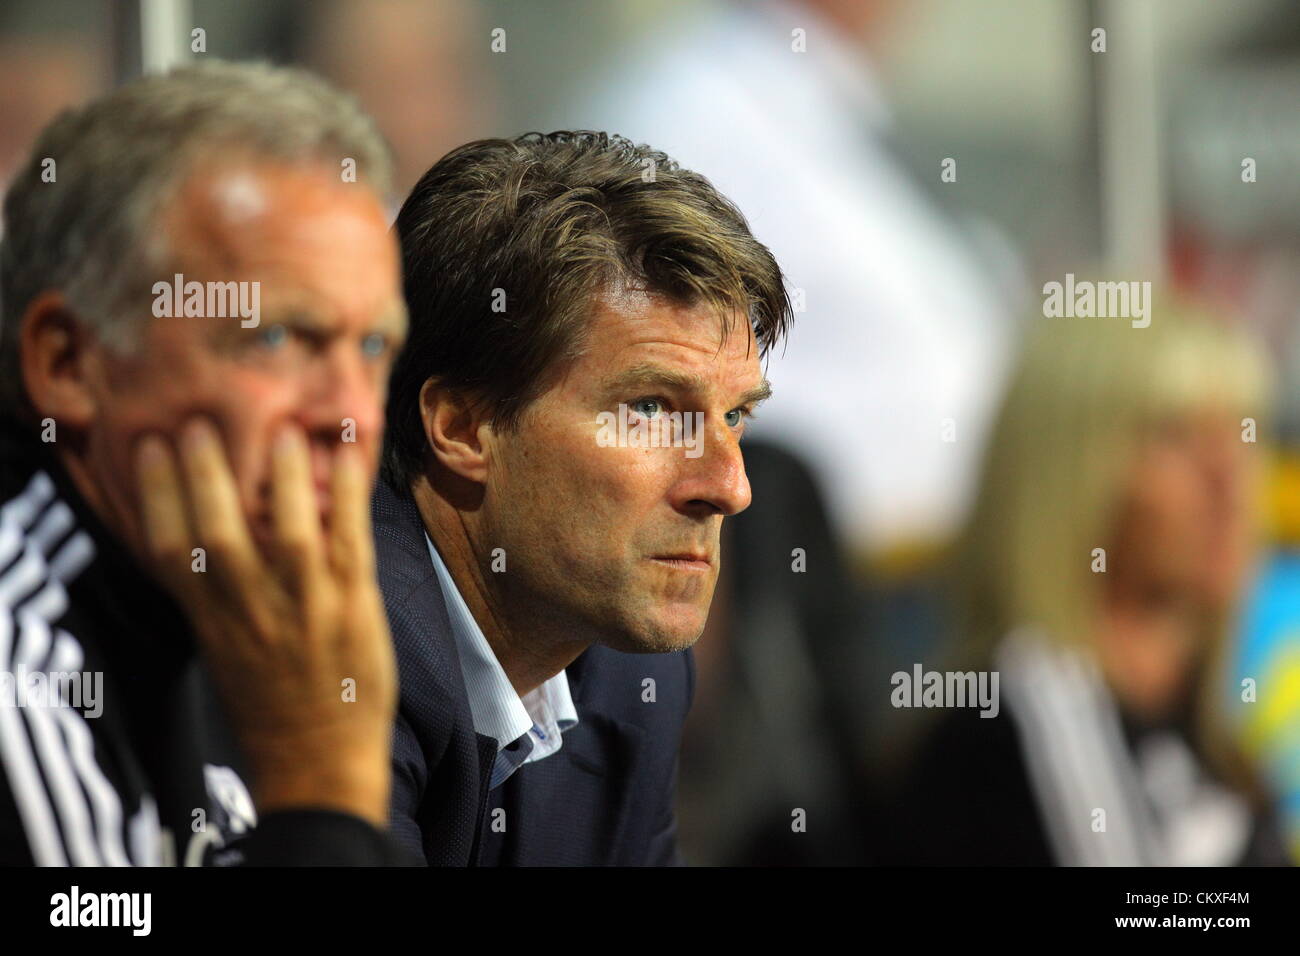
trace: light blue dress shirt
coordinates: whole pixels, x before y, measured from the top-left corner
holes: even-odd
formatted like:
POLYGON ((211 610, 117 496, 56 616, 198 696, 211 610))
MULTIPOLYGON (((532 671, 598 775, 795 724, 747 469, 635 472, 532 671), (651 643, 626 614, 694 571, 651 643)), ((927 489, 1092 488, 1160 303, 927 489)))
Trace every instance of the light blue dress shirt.
POLYGON ((426 533, 426 541, 444 598, 457 646, 475 731, 497 740, 498 750, 489 786, 493 789, 508 779, 519 766, 545 758, 560 749, 564 732, 578 723, 578 716, 572 700, 566 674, 563 670, 521 698, 515 690, 478 624, 474 619, 438 551, 426 533))

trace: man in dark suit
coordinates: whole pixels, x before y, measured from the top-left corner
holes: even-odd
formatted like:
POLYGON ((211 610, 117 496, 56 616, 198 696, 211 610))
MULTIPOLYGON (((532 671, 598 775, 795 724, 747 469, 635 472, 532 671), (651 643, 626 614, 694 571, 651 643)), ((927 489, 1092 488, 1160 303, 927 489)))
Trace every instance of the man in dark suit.
POLYGON ((721 518, 747 508, 751 497, 739 446, 746 419, 770 392, 759 361, 786 331, 791 315, 779 268, 734 207, 705 180, 651 149, 600 133, 553 133, 471 143, 441 159, 420 181, 398 216, 411 335, 390 382, 383 479, 374 503, 377 563, 399 662, 401 697, 394 742, 393 831, 432 865, 678 863, 674 806, 677 751, 695 680, 690 648, 703 631, 718 573, 721 518))

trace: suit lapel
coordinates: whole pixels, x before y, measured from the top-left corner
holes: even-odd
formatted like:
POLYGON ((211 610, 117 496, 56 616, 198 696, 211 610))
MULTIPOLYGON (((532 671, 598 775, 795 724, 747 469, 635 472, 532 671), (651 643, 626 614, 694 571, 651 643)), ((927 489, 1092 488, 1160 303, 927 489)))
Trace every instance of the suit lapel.
POLYGON ((494 738, 476 732, 479 776, 479 790, 474 841, 470 855, 470 865, 479 866, 482 847, 482 839, 486 821, 485 817, 489 797, 491 776, 498 750, 498 743, 494 738))
POLYGON ((629 823, 637 814, 636 803, 640 795, 636 787, 630 785, 634 775, 633 770, 642 764, 643 751, 651 742, 644 728, 613 716, 601 703, 599 691, 603 655, 614 653, 603 648, 592 647, 579 656, 566 671, 579 720, 578 725, 564 735, 562 747, 556 757, 567 758, 586 770, 604 777, 604 799, 618 822, 618 829, 611 837, 611 846, 622 846, 629 823))
MULTIPOLYGON (((427 546, 424 527, 413 501, 395 494, 381 480, 372 501, 377 566, 384 585, 384 598, 401 672, 400 705, 404 715, 421 741, 444 740, 463 755, 458 766, 463 800, 460 821, 445 838, 458 846, 455 853, 466 865, 477 860, 489 781, 496 753, 496 740, 476 734, 456 644, 444 599, 427 546)), ((431 770, 436 761, 446 759, 447 750, 427 753, 431 770)))

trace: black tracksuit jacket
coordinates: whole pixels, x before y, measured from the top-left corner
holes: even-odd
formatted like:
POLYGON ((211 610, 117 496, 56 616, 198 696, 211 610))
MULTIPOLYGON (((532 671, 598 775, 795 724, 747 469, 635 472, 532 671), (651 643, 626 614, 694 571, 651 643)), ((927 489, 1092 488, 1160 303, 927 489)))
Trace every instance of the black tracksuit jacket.
POLYGON ((277 811, 257 819, 238 751, 199 657, 194 637, 179 609, 94 516, 62 470, 50 444, 19 423, 0 419, 0 865, 381 865, 408 861, 386 834, 358 817, 327 810, 277 811))

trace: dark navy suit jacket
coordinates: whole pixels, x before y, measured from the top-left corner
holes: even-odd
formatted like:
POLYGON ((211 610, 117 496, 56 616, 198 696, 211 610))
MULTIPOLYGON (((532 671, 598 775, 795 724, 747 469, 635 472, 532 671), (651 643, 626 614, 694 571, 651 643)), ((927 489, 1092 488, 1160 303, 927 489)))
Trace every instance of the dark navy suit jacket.
POLYGON ((372 502, 377 568, 398 662, 400 699, 393 744, 393 789, 390 820, 395 839, 433 865, 679 865, 674 804, 678 748, 695 686, 692 652, 636 655, 593 645, 565 670, 580 723, 564 732, 560 751, 518 768, 506 782, 489 791, 488 783, 497 748, 495 739, 475 732, 453 632, 414 501, 396 494, 381 480, 372 502), (647 679, 653 680, 653 701, 648 701, 647 679))

